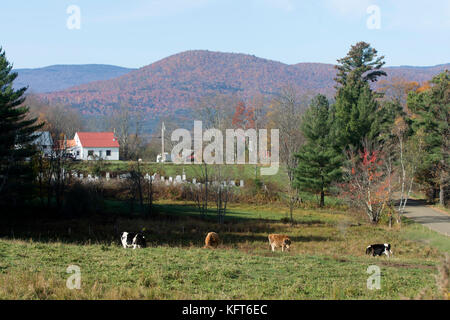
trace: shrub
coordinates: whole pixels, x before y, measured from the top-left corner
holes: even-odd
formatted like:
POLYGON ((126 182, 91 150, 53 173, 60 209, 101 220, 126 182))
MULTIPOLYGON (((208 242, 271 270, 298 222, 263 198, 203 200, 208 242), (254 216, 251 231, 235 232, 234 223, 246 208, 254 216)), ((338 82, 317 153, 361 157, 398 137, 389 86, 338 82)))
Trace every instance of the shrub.
POLYGON ((270 181, 264 182, 259 179, 249 179, 245 184, 243 188, 239 188, 238 197, 240 202, 257 203, 270 203, 275 202, 280 200, 280 195, 282 191, 276 184, 270 181))

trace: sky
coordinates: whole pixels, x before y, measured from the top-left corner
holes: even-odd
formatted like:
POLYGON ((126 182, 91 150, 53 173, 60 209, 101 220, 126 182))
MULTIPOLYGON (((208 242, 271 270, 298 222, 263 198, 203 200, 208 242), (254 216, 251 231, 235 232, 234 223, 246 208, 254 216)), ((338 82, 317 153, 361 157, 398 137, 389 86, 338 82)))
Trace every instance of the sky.
POLYGON ((3 1, 0 5, 0 45, 15 68, 34 68, 57 64, 86 64, 90 63, 109 64, 136 68, 144 66, 176 53, 188 50, 205 50, 248 54, 289 64, 308 62, 335 63, 337 59, 345 56, 351 45, 365 40, 385 56, 386 66, 410 65, 425 66, 450 63, 450 0, 260 0, 41 0, 37 1, 3 1))

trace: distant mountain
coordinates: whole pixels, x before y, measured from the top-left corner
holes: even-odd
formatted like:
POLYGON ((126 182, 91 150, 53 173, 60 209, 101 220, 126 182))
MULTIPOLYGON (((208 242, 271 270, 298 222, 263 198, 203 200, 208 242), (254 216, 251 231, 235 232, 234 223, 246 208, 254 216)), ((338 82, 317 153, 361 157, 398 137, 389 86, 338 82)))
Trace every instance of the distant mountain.
POLYGON ((15 88, 20 88, 28 85, 30 91, 36 93, 45 93, 63 90, 67 88, 95 81, 112 79, 123 75, 135 69, 125 68, 111 65, 93 64, 88 64, 84 65, 54 65, 41 68, 17 69, 13 70, 19 74, 14 84, 15 88))
MULTIPOLYGON (((278 92, 283 87, 289 84, 298 89, 302 93, 323 93, 331 97, 334 93, 334 84, 335 70, 333 65, 317 63, 302 63, 290 65, 245 54, 226 53, 205 51, 187 51, 166 58, 113 79, 84 84, 61 91, 40 95, 50 103, 60 103, 78 108, 85 114, 105 114, 121 105, 125 105, 145 112, 147 118, 156 118, 161 115, 168 115, 188 110, 202 97, 219 93, 229 95, 236 94, 245 99, 249 98, 257 94, 272 96, 278 92)), ((390 77, 402 77, 408 80, 421 82, 429 80, 436 74, 445 69, 450 68, 450 64, 431 67, 392 67, 384 69, 390 77)))

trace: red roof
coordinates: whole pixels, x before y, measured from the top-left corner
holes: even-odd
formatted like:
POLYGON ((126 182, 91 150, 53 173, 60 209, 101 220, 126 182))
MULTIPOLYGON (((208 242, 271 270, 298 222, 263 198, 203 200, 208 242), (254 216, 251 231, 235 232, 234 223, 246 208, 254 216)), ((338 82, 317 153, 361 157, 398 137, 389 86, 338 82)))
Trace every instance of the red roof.
POLYGON ((83 147, 119 147, 119 143, 115 137, 113 132, 77 132, 77 134, 83 147))

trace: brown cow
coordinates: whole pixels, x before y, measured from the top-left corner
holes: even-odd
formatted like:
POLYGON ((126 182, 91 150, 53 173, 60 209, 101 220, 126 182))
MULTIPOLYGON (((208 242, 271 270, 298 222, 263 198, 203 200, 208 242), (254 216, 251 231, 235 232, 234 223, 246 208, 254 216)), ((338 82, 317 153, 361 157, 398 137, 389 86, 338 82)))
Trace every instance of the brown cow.
POLYGON ((289 251, 291 243, 291 242, 290 238, 286 235, 276 234, 270 234, 268 237, 270 246, 273 252, 274 251, 276 247, 281 247, 283 252, 285 248, 288 252, 289 251))
POLYGON ((206 237, 205 240, 205 244, 204 248, 217 248, 218 244, 219 246, 220 239, 218 234, 214 232, 209 232, 206 237))

